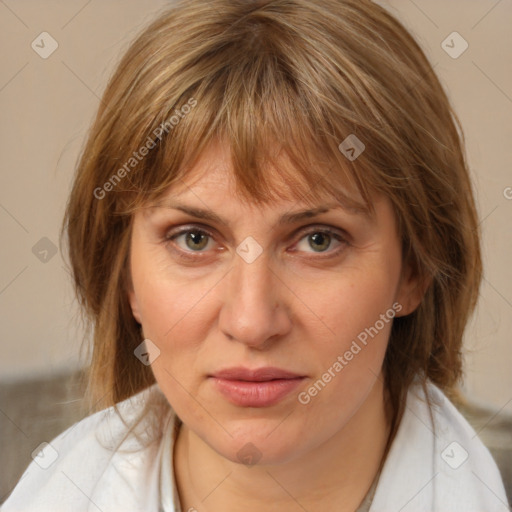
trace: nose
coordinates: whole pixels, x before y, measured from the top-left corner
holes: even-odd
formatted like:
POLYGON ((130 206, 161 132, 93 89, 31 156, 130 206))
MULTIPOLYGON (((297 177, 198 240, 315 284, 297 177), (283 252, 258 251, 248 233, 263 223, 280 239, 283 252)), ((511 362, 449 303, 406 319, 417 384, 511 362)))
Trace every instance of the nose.
POLYGON ((219 327, 226 336, 254 348, 263 349, 287 333, 291 327, 291 320, 286 299, 291 294, 282 279, 270 265, 264 252, 255 261, 248 263, 243 258, 236 255, 233 267, 226 278, 223 300, 219 318, 219 327))

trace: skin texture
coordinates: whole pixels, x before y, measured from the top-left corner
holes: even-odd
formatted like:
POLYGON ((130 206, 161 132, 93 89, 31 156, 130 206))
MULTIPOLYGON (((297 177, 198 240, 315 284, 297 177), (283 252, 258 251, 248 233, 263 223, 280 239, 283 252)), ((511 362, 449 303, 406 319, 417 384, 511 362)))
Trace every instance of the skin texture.
MULTIPOLYGON (((144 334, 161 352, 151 366, 158 384, 183 423, 173 459, 183 510, 215 511, 256 510, 355 510, 366 493, 378 469, 389 433, 381 368, 392 323, 388 322, 307 404, 299 403, 298 393, 309 389, 350 346, 360 333, 371 326, 397 302, 401 305, 396 317, 412 312, 421 300, 416 281, 402 265, 400 245, 393 211, 387 199, 375 198, 376 217, 338 208, 290 225, 276 225, 279 215, 313 207, 290 198, 261 208, 236 198, 226 146, 219 144, 208 147, 192 171, 193 178, 170 189, 166 198, 195 207, 212 210, 228 222, 227 226, 165 207, 140 209, 134 216, 130 259, 131 283, 129 297, 135 319, 142 324, 144 334), (271 365, 307 376, 298 388, 274 406, 260 408, 236 406, 224 399, 206 375, 227 367, 244 366, 252 369, 271 365), (250 235, 264 251, 249 264, 235 250, 250 235), (249 443, 257 447, 259 459, 255 465, 244 465, 236 453, 249 443), (178 228, 205 229, 212 237, 187 239, 186 233, 171 240, 178 228), (330 226, 347 241, 339 241, 333 236, 311 237, 330 226), (179 258, 180 251, 192 258, 179 258)), ((334 203, 330 197, 321 205, 334 203)))

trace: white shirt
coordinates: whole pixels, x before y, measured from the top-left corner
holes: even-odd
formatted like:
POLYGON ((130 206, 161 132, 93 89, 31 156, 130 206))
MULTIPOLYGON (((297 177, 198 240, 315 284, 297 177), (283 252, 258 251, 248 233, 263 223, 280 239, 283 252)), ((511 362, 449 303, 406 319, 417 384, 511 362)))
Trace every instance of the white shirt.
MULTIPOLYGON (((87 417, 56 437, 28 467, 10 496, 0 509, 4 512, 67 512, 97 511, 106 512, 181 512, 174 478, 172 459, 176 430, 179 420, 156 384, 152 387, 117 405, 127 424, 110 408, 87 417), (138 418, 139 422, 132 432, 126 425, 138 418), (145 405, 150 411, 143 414, 145 405)), ((465 419, 439 389, 429 381, 428 388, 433 405, 431 418, 422 387, 416 383, 409 389, 405 412, 378 481, 370 512, 504 512, 508 510, 507 499, 500 473, 490 453, 465 419)))

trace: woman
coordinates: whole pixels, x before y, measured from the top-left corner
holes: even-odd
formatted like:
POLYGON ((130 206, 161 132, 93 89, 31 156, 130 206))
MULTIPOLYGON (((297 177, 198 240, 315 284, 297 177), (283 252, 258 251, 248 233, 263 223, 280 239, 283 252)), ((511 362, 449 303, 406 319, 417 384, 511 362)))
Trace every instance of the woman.
POLYGON ((29 467, 2 510, 203 511, 303 510, 370 511, 507 511, 503 482, 491 455, 452 403, 462 374, 461 345, 465 325, 475 305, 481 276, 478 222, 457 119, 425 55, 403 26, 380 6, 361 0, 187 0, 176 4, 146 29, 130 47, 109 83, 79 163, 64 222, 78 298, 94 330, 89 396, 100 410, 52 440, 29 467))

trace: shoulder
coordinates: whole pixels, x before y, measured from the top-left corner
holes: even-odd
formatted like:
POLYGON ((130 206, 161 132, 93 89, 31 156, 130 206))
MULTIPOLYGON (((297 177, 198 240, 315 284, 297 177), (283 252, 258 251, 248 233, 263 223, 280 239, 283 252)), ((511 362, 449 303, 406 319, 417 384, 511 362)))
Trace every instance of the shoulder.
POLYGON ((381 512, 395 509, 417 512, 431 510, 451 512, 457 511, 472 512, 508 510, 507 499, 499 470, 492 456, 468 422, 438 387, 428 380, 424 387, 418 378, 407 394, 406 408, 397 433, 383 468, 371 511, 381 512))
POLYGON ((173 414, 158 386, 154 385, 117 405, 91 415, 72 426, 48 443, 29 465, 14 490, 1 508, 2 512, 29 510, 33 511, 86 510, 97 507, 106 512, 123 504, 133 494, 129 510, 139 510, 135 503, 144 497, 151 501, 155 492, 155 461, 159 446, 162 424, 173 414), (115 495, 122 494, 125 486, 124 498, 115 495))

